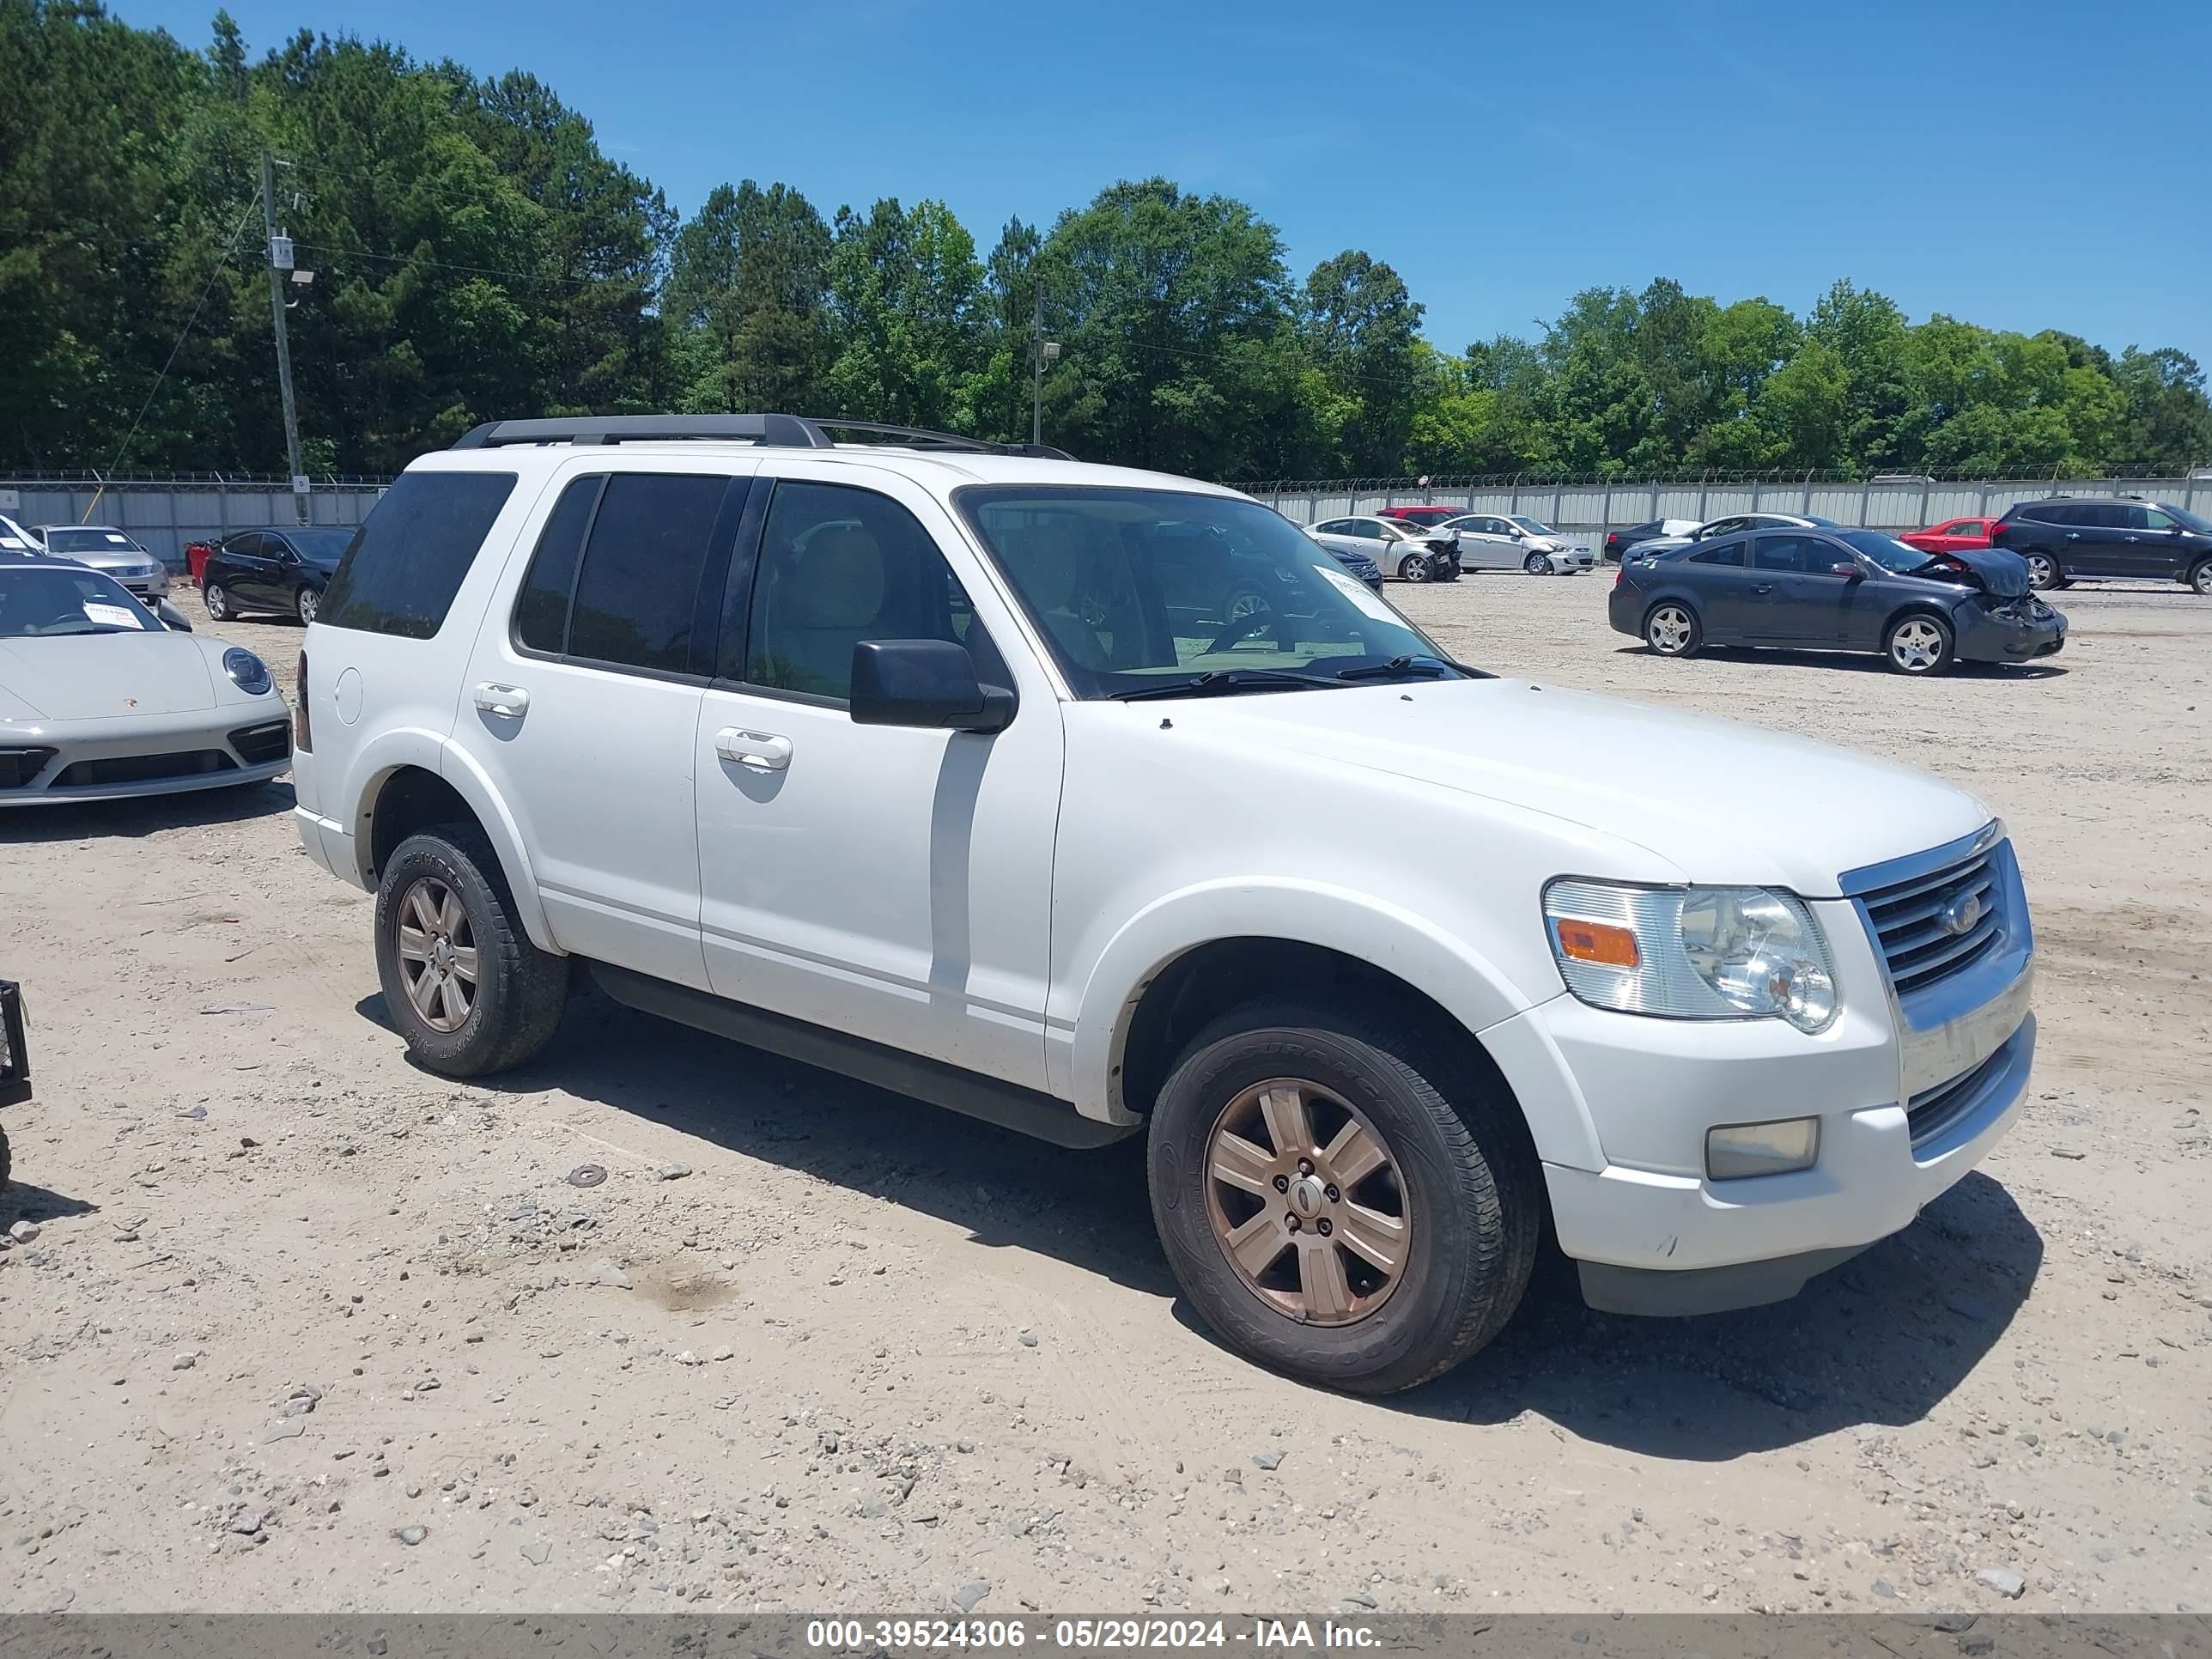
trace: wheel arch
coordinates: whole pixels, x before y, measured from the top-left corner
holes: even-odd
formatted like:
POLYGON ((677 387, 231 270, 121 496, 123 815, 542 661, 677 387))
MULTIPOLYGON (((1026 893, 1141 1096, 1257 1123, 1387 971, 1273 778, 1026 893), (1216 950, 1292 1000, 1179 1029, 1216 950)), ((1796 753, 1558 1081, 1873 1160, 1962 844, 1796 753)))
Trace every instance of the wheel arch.
POLYGON ((543 951, 559 951, 546 918, 519 828, 484 776, 451 745, 420 732, 391 733, 374 754, 363 757, 351 829, 362 885, 374 892, 389 854, 408 836, 441 822, 470 821, 484 835, 498 860, 519 921, 530 941, 543 951))
MULTIPOLYGON (((1132 921, 1113 941, 1088 982, 1073 1030, 1070 1083, 1079 1109, 1109 1122, 1141 1121, 1176 1056, 1196 1030, 1226 1009, 1267 994, 1380 997, 1451 1041, 1463 1043, 1526 1124, 1540 1157, 1586 1167, 1598 1156, 1596 1131, 1580 1097, 1547 1089, 1541 1100, 1526 1099, 1482 1036, 1533 1005, 1495 963, 1425 921, 1335 892, 1268 888, 1245 915, 1265 925, 1185 931, 1172 925, 1218 911, 1224 893, 1187 895, 1132 921)), ((1237 896, 1251 899, 1256 890, 1244 883, 1237 896)))

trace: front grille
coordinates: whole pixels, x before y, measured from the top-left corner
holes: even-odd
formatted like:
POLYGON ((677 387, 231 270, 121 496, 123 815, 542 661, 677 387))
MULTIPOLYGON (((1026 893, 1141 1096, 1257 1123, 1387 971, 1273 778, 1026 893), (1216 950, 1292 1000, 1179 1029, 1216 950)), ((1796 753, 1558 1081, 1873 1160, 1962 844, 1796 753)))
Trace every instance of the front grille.
POLYGON ((284 758, 289 752, 290 737, 289 720, 276 720, 234 730, 228 734, 229 742, 247 765, 258 765, 284 758))
POLYGON ((2009 1041, 1969 1073, 1912 1096, 1906 1107, 1910 1140, 1917 1147, 1947 1131, 1973 1107, 1979 1087, 1995 1070, 2010 1062, 2014 1044, 2009 1041))
POLYGON ((51 748, 11 747, 0 749, 0 790, 20 788, 27 786, 52 759, 57 751, 51 748))
POLYGON ((216 749, 171 753, 112 757, 76 762, 63 769, 52 787, 64 788, 176 779, 238 769, 229 756, 216 749))
POLYGON ((2002 889, 1995 860, 1997 848, 1993 846, 1936 872, 1875 889, 1860 896, 1899 995, 1929 987, 1966 969, 1994 949, 2001 934, 2002 889), (1954 927, 1962 910, 1978 907, 1978 913, 1963 930, 1954 927))

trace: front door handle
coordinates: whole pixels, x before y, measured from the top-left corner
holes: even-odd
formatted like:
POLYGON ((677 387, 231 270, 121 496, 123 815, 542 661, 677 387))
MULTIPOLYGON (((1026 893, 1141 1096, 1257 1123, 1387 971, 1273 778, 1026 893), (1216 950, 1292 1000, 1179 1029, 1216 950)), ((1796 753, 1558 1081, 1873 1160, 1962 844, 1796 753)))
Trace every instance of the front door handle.
POLYGON ((1756 584, 1752 590, 1754 595, 1765 595, 1773 592, 1773 584, 1756 584))
POLYGON ((526 714, 529 702, 528 692, 522 687, 485 682, 474 686, 473 696, 476 707, 483 712, 503 718, 520 719, 526 714))
POLYGON ((2079 533, 2069 531, 2066 534, 2064 538, 2069 541, 2075 541, 2080 539, 2079 533))
POLYGON ((793 750, 790 738, 781 735, 726 726, 716 734, 716 750, 720 758, 728 763, 762 770, 781 771, 787 768, 793 750))

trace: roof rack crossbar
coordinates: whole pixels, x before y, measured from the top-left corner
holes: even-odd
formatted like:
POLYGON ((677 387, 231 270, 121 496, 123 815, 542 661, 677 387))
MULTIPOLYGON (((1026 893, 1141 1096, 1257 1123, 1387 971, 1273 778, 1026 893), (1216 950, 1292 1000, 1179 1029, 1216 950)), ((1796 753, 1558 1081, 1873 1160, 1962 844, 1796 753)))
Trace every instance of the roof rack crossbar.
POLYGON ((454 441, 453 449, 470 449, 556 442, 586 445, 675 440, 743 441, 782 447, 828 448, 833 442, 815 423, 799 417, 777 414, 703 415, 641 415, 510 420, 481 423, 454 441))

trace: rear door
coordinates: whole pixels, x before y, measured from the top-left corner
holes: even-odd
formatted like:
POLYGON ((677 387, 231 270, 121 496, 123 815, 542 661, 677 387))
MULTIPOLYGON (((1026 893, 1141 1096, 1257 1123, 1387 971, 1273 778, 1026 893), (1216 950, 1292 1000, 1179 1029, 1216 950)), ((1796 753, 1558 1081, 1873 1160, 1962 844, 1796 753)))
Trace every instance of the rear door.
POLYGON ((724 580, 756 464, 745 459, 706 466, 638 460, 610 472, 605 459, 583 456, 557 469, 523 532, 529 559, 509 600, 489 607, 464 684, 453 733, 508 805, 531 854, 549 927, 562 949, 699 989, 708 984, 699 933, 699 860, 691 776, 699 713, 720 632, 724 580))
POLYGON ((228 591, 234 609, 243 606, 259 607, 278 603, 274 576, 272 539, 262 532, 245 532, 230 538, 222 547, 223 570, 218 573, 218 580, 228 591))
POLYGON ((2069 511, 2075 522, 2067 534, 2068 573, 2104 578, 2130 574, 2130 505, 2120 502, 2076 503, 2069 511))

